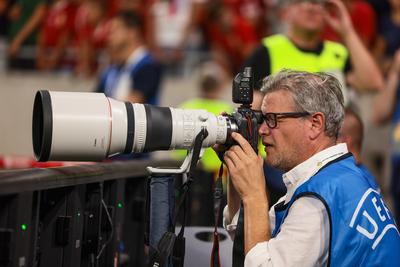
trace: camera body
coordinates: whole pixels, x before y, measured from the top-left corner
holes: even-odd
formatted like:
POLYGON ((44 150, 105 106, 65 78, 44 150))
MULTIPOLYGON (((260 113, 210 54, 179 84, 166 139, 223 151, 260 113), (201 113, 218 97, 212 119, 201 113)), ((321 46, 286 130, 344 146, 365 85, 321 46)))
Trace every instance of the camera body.
MULTIPOLYGON (((252 72, 250 67, 246 67, 243 72, 237 74, 233 81, 232 88, 232 100, 234 103, 241 104, 232 114, 227 116, 232 125, 236 127, 233 131, 240 133, 250 144, 253 148, 256 153, 258 153, 258 130, 259 126, 262 122, 262 115, 261 111, 251 109, 251 104, 253 101, 253 81, 252 72)), ((229 147, 236 144, 229 134, 226 142, 226 146, 229 147)))

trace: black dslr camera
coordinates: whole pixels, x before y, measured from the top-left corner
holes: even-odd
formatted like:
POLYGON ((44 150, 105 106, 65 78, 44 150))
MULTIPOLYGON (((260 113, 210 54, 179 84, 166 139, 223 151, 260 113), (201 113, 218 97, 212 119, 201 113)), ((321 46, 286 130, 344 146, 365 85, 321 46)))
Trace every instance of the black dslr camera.
MULTIPOLYGON (((234 103, 241 104, 231 115, 227 115, 231 124, 231 131, 240 133, 251 145, 256 153, 258 153, 258 133, 259 125, 262 124, 263 120, 261 111, 251 109, 251 105, 253 101, 253 80, 251 67, 246 67, 243 72, 237 74, 233 80, 232 89, 232 100, 234 103)), ((225 145, 229 147, 237 143, 229 136, 225 145)))

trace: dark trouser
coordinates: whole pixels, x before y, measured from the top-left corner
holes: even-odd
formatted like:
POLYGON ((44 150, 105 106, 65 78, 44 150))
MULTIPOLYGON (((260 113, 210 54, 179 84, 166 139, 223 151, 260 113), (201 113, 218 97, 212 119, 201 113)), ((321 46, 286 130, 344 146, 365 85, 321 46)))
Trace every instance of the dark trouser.
POLYGON ((174 214, 174 177, 152 177, 150 183, 150 217, 149 242, 151 247, 157 248, 158 243, 161 238, 165 232, 170 231, 174 232, 174 229, 172 229, 172 222, 174 214))

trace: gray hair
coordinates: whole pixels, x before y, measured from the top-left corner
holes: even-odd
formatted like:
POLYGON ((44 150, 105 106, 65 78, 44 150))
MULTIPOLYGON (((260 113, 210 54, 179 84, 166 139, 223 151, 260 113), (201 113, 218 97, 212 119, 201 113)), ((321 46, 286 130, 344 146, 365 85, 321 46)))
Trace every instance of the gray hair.
POLYGON ((318 112, 322 112, 325 116, 326 120, 325 127, 326 136, 337 138, 340 129, 344 119, 344 99, 340 82, 332 75, 327 73, 313 73, 298 71, 284 69, 276 74, 267 77, 263 80, 263 84, 261 91, 267 94, 275 91, 284 90, 288 91, 292 94, 295 105, 296 111, 301 112, 307 112, 311 114, 318 112))

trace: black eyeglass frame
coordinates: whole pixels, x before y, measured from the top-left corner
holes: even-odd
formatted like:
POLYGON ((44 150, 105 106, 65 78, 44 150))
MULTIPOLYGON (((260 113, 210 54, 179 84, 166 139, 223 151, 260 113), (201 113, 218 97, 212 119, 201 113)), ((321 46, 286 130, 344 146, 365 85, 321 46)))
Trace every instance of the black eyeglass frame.
POLYGON ((262 117, 264 121, 270 129, 273 129, 277 127, 278 123, 278 119, 285 118, 298 118, 307 116, 312 115, 308 112, 289 112, 275 113, 269 112, 271 113, 264 113, 263 112, 262 117), (274 124, 271 124, 271 117, 272 119, 272 123, 274 124), (269 118, 267 117, 272 116, 269 118))

